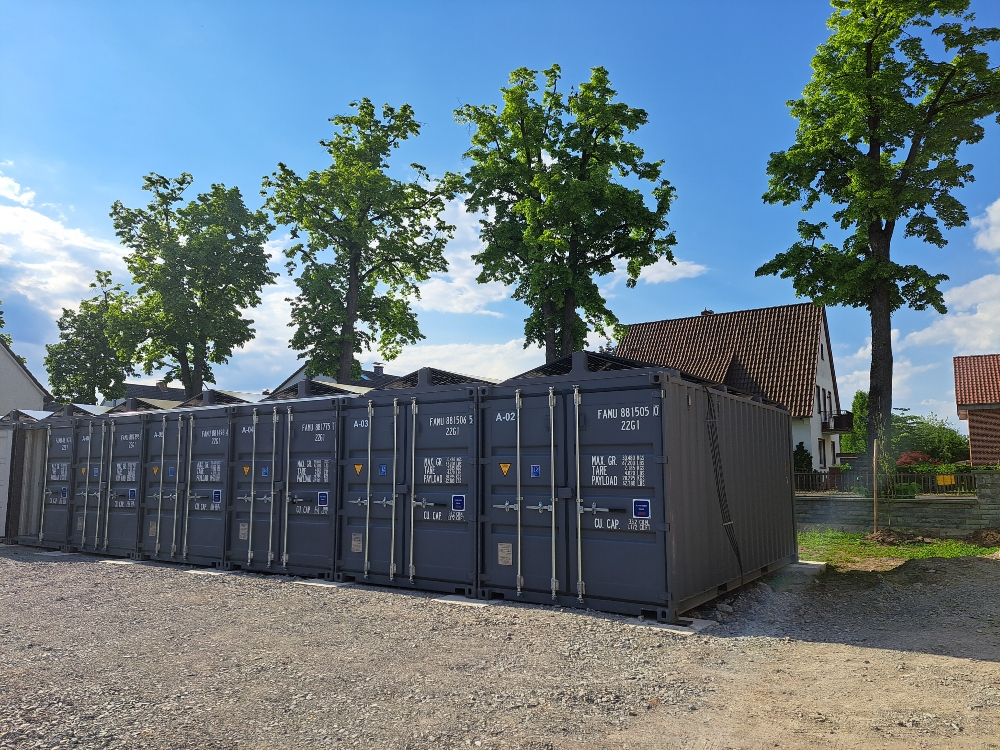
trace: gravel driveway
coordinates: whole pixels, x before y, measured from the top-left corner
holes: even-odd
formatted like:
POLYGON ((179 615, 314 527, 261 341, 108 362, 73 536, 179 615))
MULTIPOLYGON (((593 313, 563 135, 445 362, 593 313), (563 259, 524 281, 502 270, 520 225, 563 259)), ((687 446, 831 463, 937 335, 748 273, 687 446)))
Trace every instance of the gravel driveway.
POLYGON ((827 574, 810 583, 782 574, 728 599, 734 614, 702 611, 724 621, 699 635, 683 635, 620 617, 509 604, 464 606, 423 595, 362 586, 305 585, 300 579, 239 574, 214 575, 174 566, 110 563, 96 558, 0 545, 0 748, 148 748, 501 747, 507 748, 660 747, 1000 747, 1000 559, 916 560, 889 572, 827 574))

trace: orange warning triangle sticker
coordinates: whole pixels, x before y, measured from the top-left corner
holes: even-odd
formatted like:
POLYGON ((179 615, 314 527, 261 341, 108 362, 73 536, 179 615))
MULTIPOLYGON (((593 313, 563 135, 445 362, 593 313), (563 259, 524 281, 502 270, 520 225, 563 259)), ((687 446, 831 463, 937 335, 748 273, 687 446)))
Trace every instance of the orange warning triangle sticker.
POLYGON ((511 465, 510 463, 501 463, 499 464, 504 476, 506 476, 507 475, 511 465))
POLYGON ((153 472, 154 476, 157 476, 158 474, 159 468, 158 466, 154 466, 153 468, 153 472))
POLYGON ((357 475, 361 475, 360 474, 363 467, 363 464, 354 464, 354 467, 357 475))
POLYGON ((244 476, 248 476, 251 467, 249 466, 243 466, 244 476))
POLYGON ((82 475, 86 475, 87 471, 87 469, 86 467, 82 467, 81 469, 81 473, 82 475))

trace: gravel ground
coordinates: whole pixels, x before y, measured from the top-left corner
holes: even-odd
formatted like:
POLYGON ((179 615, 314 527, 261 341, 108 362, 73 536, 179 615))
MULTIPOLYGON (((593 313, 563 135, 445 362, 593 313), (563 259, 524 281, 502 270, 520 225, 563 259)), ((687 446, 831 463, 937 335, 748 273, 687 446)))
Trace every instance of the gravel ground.
POLYGON ((84 555, 44 554, 30 548, 0 545, 0 748, 149 748, 500 747, 505 748, 1000 747, 1000 559, 914 560, 888 572, 827 573, 814 582, 783 573, 726 599, 722 608, 701 611, 722 622, 701 634, 688 636, 618 617, 504 603, 481 607, 461 606, 428 596, 363 586, 302 585, 297 579, 242 574, 206 575, 185 568, 150 564, 112 564, 84 555))

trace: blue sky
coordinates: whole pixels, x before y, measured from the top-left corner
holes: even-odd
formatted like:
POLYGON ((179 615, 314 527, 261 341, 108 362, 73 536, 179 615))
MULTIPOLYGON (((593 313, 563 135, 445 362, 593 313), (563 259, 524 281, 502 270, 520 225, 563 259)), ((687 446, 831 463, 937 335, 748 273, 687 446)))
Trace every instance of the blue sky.
MULTIPOLYGON (((410 177, 409 162, 420 162, 434 174, 460 169, 469 134, 451 115, 459 104, 497 101, 510 71, 521 65, 541 69, 556 61, 563 67, 565 88, 588 77, 590 66, 605 65, 623 102, 648 110, 650 123, 635 136, 650 158, 665 160, 664 173, 678 190, 669 222, 677 234, 679 267, 656 270, 633 291, 612 277, 604 280, 613 308, 625 323, 795 302, 790 281, 752 276, 757 266, 794 242, 799 210, 762 204, 767 154, 791 145, 795 125, 784 106, 808 81, 810 57, 827 34, 825 2, 709 2, 604 2, 138 3, 0 2, 4 42, 0 50, 0 291, 9 333, 35 373, 44 379, 44 344, 55 340, 58 311, 84 297, 94 268, 109 268, 126 280, 108 213, 113 200, 143 206, 142 174, 192 172, 196 191, 216 182, 240 186, 249 205, 260 205, 260 180, 281 160, 299 171, 325 167, 327 156, 317 141, 331 133, 327 119, 358 98, 413 106, 424 129, 396 157, 396 175, 410 177)), ((990 123, 986 139, 962 154, 976 164, 977 181, 959 193, 978 225, 951 232, 944 251, 896 239, 896 256, 946 274, 950 313, 898 313, 897 405, 954 415, 951 355, 1000 350, 1000 126, 990 123)), ((478 286, 469 256, 478 246, 475 221, 454 204, 448 214, 459 230, 448 252, 453 268, 429 283, 418 306, 425 342, 407 349, 389 369, 403 373, 423 364, 502 377, 541 362, 540 352, 521 349, 523 310, 501 286, 478 286)), ((284 277, 253 314, 259 337, 217 372, 220 388, 257 389, 275 386, 297 363, 287 344, 289 278, 284 277)), ((867 383, 867 316, 862 310, 829 310, 842 400, 867 383)), ((981 24, 1000 25, 1000 4, 974 0, 981 24)), ((279 249, 287 230, 277 230, 272 248, 279 249)))

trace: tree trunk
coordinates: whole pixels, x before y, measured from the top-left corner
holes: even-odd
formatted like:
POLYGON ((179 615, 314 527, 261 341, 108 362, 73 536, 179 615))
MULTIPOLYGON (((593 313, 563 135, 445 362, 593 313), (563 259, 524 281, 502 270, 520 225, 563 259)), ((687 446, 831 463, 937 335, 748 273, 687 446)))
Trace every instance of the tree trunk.
POLYGON ((561 356, 570 356, 576 349, 575 331, 578 318, 576 310, 576 298, 574 290, 570 289, 566 294, 564 299, 562 329, 561 356))
POLYGON ((204 385, 204 379, 206 364, 206 354, 207 342, 202 341, 198 343, 199 348, 195 352, 194 361, 194 365, 192 369, 192 396, 202 392, 204 385))
POLYGON ((181 372, 181 380, 185 393, 185 397, 191 397, 194 393, 192 381, 192 373, 190 364, 186 350, 182 349, 177 352, 176 358, 179 364, 181 372))
MULTIPOLYGON (((868 308, 871 316, 872 350, 870 377, 867 435, 869 460, 873 459, 874 441, 878 440, 880 454, 884 455, 891 443, 891 430, 893 359, 891 337, 891 288, 887 282, 880 282, 870 296, 868 308)), ((869 240, 872 251, 879 260, 888 262, 890 255, 891 230, 874 230, 869 228, 869 240)))
POLYGON ((556 327, 555 323, 556 315, 554 305, 550 298, 542 301, 542 310, 544 321, 544 338, 546 363, 550 363, 560 358, 559 349, 556 342, 556 327))
POLYGON ((354 361, 354 347, 360 279, 360 251, 352 251, 349 262, 349 277, 346 302, 345 318, 341 333, 341 346, 337 377, 339 383, 349 383, 352 379, 352 373, 354 361))

